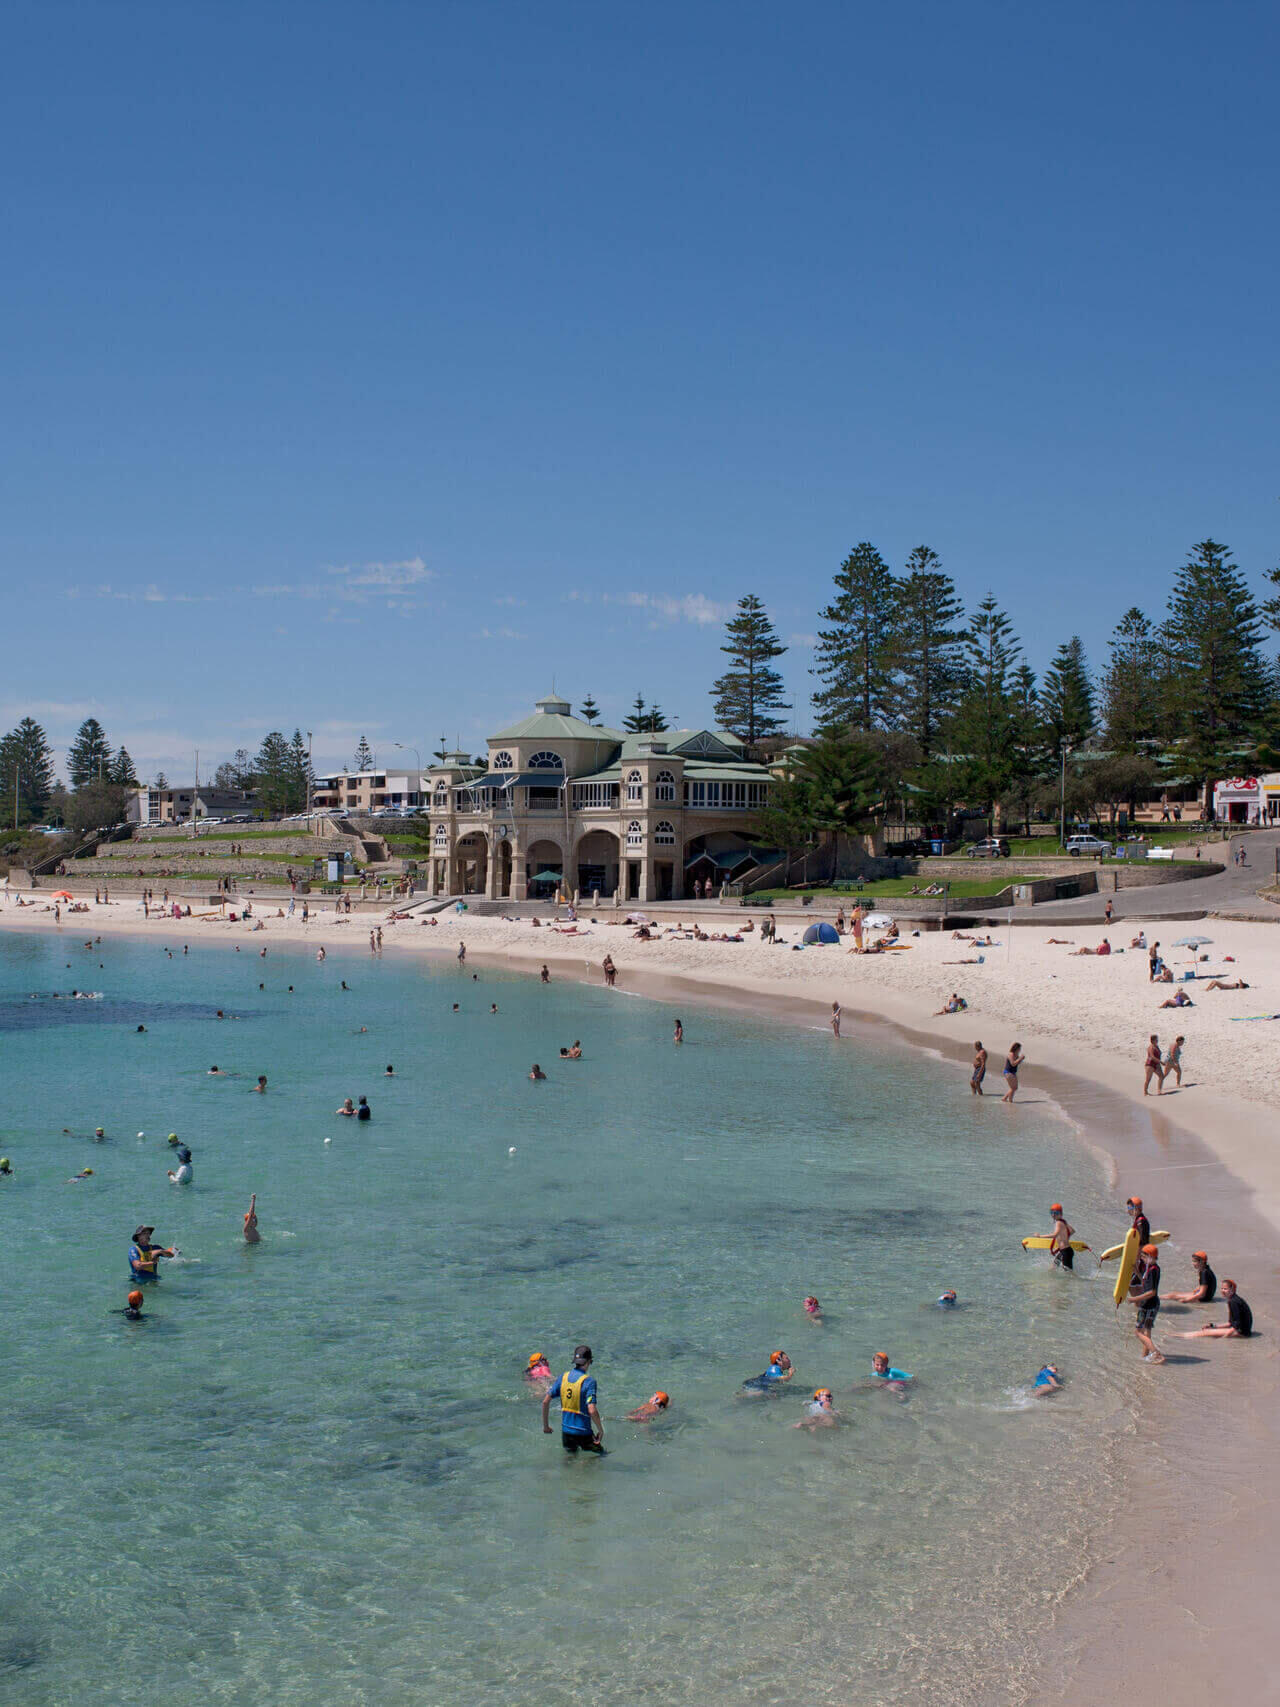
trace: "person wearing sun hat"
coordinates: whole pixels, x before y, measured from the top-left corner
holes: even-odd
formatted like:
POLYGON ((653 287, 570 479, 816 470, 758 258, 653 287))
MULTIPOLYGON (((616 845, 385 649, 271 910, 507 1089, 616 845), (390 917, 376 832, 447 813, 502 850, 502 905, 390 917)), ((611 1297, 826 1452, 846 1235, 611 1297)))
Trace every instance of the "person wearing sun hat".
POLYGON ((1142 1246, 1140 1256, 1130 1284, 1129 1298, 1136 1308, 1135 1333, 1144 1348, 1144 1360, 1161 1365, 1166 1360, 1155 1346, 1151 1336, 1161 1304, 1159 1291, 1160 1271, 1157 1246, 1148 1242, 1142 1246))
POLYGON ((150 1224, 142 1224, 136 1229, 129 1247, 129 1264, 132 1277, 138 1282, 153 1282, 159 1279, 159 1261, 161 1257, 171 1257, 176 1254, 172 1247, 161 1247, 153 1243, 151 1237, 155 1229, 150 1224))
POLYGON ((1164 1295, 1168 1301, 1183 1303, 1208 1303, 1215 1299, 1217 1288, 1217 1279, 1209 1264, 1207 1253, 1203 1251, 1197 1251, 1192 1254, 1197 1276, 1197 1285, 1193 1290, 1182 1292, 1174 1292, 1164 1295))

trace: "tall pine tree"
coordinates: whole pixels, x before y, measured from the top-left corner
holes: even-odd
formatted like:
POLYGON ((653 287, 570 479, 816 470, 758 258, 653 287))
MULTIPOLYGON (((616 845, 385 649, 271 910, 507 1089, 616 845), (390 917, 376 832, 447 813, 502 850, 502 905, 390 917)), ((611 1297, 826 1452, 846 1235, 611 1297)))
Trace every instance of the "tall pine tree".
POLYGON ((962 776, 966 790, 979 800, 989 804, 1003 792, 1016 769, 1017 728, 1014 715, 1012 680, 1021 648, 1007 616, 989 593, 978 605, 964 642, 969 686, 949 732, 952 751, 964 761, 956 780, 962 776))
POLYGON ((630 733, 659 733, 668 729, 668 723, 657 704, 647 705, 642 695, 637 694, 632 710, 623 723, 623 731, 630 733))
POLYGON ((315 782, 306 745, 300 729, 296 729, 289 745, 288 767, 289 809, 296 812, 307 810, 315 782))
POLYGON ((1210 539, 1196 545, 1176 575, 1161 636, 1168 655, 1172 715, 1189 762, 1203 782, 1209 800, 1214 779, 1237 771, 1242 747, 1250 745, 1250 730, 1264 709, 1270 688, 1259 649, 1260 613, 1227 547, 1210 539))
POLYGON ((54 785, 53 752, 42 727, 28 716, 0 741, 0 797, 4 802, 4 819, 11 819, 16 813, 18 823, 40 819, 46 811, 54 785))
POLYGON ((777 714, 791 708, 784 699, 785 687, 781 675, 771 667, 772 660, 783 655, 788 649, 780 643, 762 602, 754 595, 746 595, 739 599, 737 613, 726 624, 726 643, 719 649, 731 659, 731 666, 712 686, 716 725, 728 730, 750 745, 784 731, 785 719, 777 714))
POLYGON ((88 783, 106 780, 112 760, 112 750, 104 729, 96 718, 90 717, 83 721, 67 751, 67 775, 73 789, 81 788, 88 783))
POLYGON ((589 693, 584 699, 582 704, 579 708, 579 715, 582 720, 594 725, 600 721, 601 714, 598 706, 594 700, 593 696, 589 693))
POLYGON ((915 739, 926 762, 933 754, 940 729, 953 712, 964 688, 964 610, 951 578, 942 571, 940 557, 927 546, 919 546, 909 556, 904 574, 894 587, 891 658, 898 686, 895 722, 915 739))
POLYGON ((255 762, 259 793, 263 805, 271 814, 288 812, 292 796, 290 744, 281 731, 272 731, 265 736, 255 762))
POLYGON ((374 769, 374 756, 366 737, 362 735, 358 744, 353 761, 353 769, 357 772, 366 772, 374 769))
POLYGON ((122 745, 113 756, 109 771, 109 780, 114 784, 130 788, 138 786, 138 779, 133 762, 126 748, 122 745))
POLYGON ((1130 606, 1111 635, 1109 662, 1101 678, 1101 708, 1107 746, 1115 754, 1133 755, 1158 738, 1160 731, 1162 649, 1152 624, 1140 609, 1130 606))
POLYGON ((1069 747, 1078 747, 1094 732, 1096 721, 1092 688, 1082 642, 1078 636, 1074 636, 1059 648, 1044 678, 1040 698, 1044 722, 1051 746, 1056 752, 1064 743, 1069 747))
POLYGON ((892 627, 894 612, 894 578, 875 546, 863 541, 849 554, 834 577, 835 597, 822 612, 813 672, 825 684, 813 697, 821 731, 866 730, 886 726, 890 720, 892 627))

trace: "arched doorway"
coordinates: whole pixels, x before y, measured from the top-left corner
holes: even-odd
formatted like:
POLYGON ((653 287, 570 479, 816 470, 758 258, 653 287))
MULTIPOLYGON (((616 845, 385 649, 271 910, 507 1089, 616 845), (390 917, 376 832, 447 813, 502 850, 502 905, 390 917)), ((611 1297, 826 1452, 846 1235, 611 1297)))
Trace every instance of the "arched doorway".
POLYGON ((603 897, 609 897, 617 890, 619 881, 619 838, 609 830, 597 829, 589 832, 580 839, 577 846, 575 861, 576 886, 584 900, 597 892, 603 897))
POLYGON ((531 899, 548 900, 553 898, 558 888, 566 884, 571 890, 573 886, 572 876, 566 872, 563 851, 558 843, 544 838, 531 843, 525 853, 526 892, 531 899), (545 879, 539 882, 545 873, 545 879))
POLYGON ((454 879, 451 892, 461 895, 483 895, 486 891, 488 852, 486 837, 473 831, 461 837, 456 845, 454 855, 454 879))

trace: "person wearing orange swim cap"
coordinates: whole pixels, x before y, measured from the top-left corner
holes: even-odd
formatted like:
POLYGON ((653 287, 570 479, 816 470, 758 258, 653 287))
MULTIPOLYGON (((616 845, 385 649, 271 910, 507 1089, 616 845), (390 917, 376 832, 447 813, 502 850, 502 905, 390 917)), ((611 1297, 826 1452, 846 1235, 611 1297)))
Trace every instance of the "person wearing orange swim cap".
POLYGON ((126 1307, 120 1312, 127 1320, 134 1321, 142 1320, 144 1316, 142 1308, 144 1300, 144 1293, 139 1289, 133 1289, 127 1295, 126 1307))
POLYGON ((1050 1212, 1053 1217, 1053 1226, 1050 1244, 1050 1250, 1055 1266, 1067 1270, 1074 1269, 1074 1251, 1071 1243, 1075 1230, 1065 1218, 1062 1203, 1051 1204, 1050 1212))
POLYGON ((753 1396, 780 1390, 781 1384, 791 1379, 793 1372, 792 1362, 784 1350, 776 1350, 771 1353, 768 1368, 759 1375, 746 1379, 742 1384, 740 1396, 753 1396))
POLYGON ((837 1426, 841 1420, 839 1413, 835 1412, 832 1391, 828 1388, 823 1387, 815 1390, 811 1401, 807 1404, 805 1416, 792 1427, 813 1432, 820 1428, 829 1428, 837 1426))
POLYGON ((1140 1246, 1150 1242, 1151 1232, 1150 1222, 1145 1214, 1142 1197, 1134 1197, 1128 1198, 1126 1206, 1131 1216, 1133 1227, 1138 1236, 1138 1241, 1140 1246))
POLYGON ((1129 1300, 1135 1305, 1135 1333, 1144 1349, 1143 1360, 1157 1364, 1165 1363, 1165 1358, 1154 1345, 1152 1334, 1160 1306, 1160 1267, 1158 1261, 1158 1247, 1148 1241, 1142 1245, 1140 1256, 1130 1283, 1129 1300))
POLYGON ((538 1352, 529 1355, 524 1378, 528 1383, 539 1383, 551 1380, 552 1372, 545 1353, 538 1352))
POLYGON ((1214 1300, 1217 1290, 1217 1278, 1210 1266, 1207 1253, 1201 1249, 1191 1254, 1197 1277, 1197 1284, 1192 1290, 1164 1294, 1167 1300, 1182 1303, 1206 1303, 1214 1300))
POLYGON ((626 1415, 629 1421, 647 1422, 662 1414, 670 1406, 670 1396, 664 1390, 657 1390, 651 1398, 626 1415))

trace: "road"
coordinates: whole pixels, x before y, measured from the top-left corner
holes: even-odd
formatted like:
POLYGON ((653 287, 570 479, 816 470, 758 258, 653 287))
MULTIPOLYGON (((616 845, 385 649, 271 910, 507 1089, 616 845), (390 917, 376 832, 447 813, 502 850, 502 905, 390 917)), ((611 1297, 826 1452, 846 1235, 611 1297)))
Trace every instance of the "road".
MULTIPOLYGON (((1226 868, 1221 874, 1157 886, 1118 890, 1114 895, 1098 894, 1016 910, 1016 916, 1029 922, 1049 923, 1056 919, 1101 920, 1107 899, 1113 900, 1115 918, 1154 917, 1200 912, 1262 914, 1273 913, 1280 924, 1280 907, 1259 898, 1258 889, 1275 879, 1280 838, 1279 830, 1251 831, 1244 839, 1247 862, 1242 868, 1231 865, 1229 857, 1237 842, 1204 848, 1204 858, 1225 862, 1226 868)), ((954 909, 959 911, 963 903, 957 902, 954 909)))

